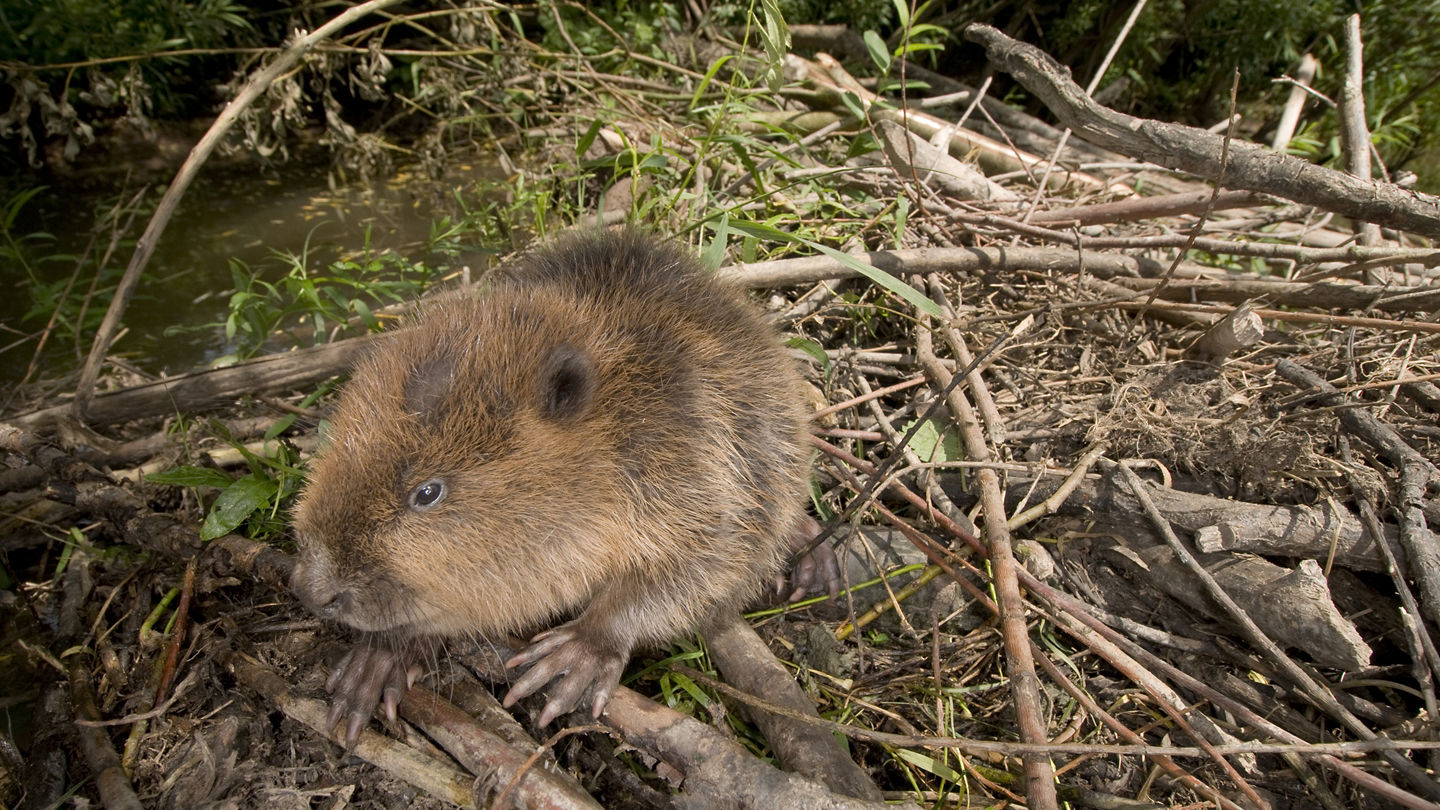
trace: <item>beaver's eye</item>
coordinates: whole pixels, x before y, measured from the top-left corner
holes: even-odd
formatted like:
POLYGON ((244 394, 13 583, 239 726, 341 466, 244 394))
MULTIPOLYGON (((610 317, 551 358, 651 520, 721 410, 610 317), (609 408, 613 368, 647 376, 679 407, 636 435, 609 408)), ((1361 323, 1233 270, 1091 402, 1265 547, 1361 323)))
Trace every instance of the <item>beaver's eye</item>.
POLYGON ((427 511, 434 507, 444 499, 447 488, 444 481, 439 479, 430 479, 418 485, 409 493, 409 505, 412 510, 419 512, 427 511))

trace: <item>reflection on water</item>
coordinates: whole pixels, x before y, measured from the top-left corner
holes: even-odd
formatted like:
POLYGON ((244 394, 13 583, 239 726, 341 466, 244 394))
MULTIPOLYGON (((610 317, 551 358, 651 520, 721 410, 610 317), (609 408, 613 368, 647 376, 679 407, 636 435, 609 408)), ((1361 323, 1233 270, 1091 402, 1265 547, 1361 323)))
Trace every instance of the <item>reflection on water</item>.
MULTIPOLYGON (((283 166, 283 179, 262 177, 252 168, 200 173, 163 234, 122 322, 127 331, 111 350, 147 372, 177 374, 229 352, 222 326, 233 289, 231 259, 242 261, 271 282, 283 276, 289 264, 274 254, 307 255, 307 266, 318 273, 339 257, 356 255, 367 242, 374 251, 394 250, 419 260, 433 220, 458 213, 457 192, 472 199, 476 188, 504 180, 499 169, 488 165, 456 165, 439 181, 404 173, 377 187, 330 189, 325 165, 283 166), (216 325, 164 336, 168 326, 200 327, 216 325)), ((36 253, 80 254, 89 238, 99 197, 86 200, 53 187, 31 201, 16 228, 19 232, 47 231, 56 241, 37 245, 36 253)), ((30 334, 44 327, 44 319, 20 320, 32 304, 22 267, 4 267, 2 272, 11 295, 0 295, 0 322, 30 334)), ((85 333, 78 342, 50 340, 38 377, 54 377, 77 366, 76 354, 88 351, 94 333, 85 333)), ((31 340, 0 354, 0 380, 19 381, 32 358, 35 343, 31 340)), ((53 261, 35 267, 44 282, 70 277, 74 261, 53 261)), ((124 269, 132 249, 127 243, 109 263, 124 269)), ((131 244, 144 229, 145 217, 138 217, 129 236, 131 244)), ((486 254, 479 252, 465 262, 480 270, 486 254)), ((103 250, 108 233, 99 240, 97 250, 103 250)), ((76 284, 82 294, 88 277, 76 284)), ((0 345, 14 341, 13 332, 0 345)))

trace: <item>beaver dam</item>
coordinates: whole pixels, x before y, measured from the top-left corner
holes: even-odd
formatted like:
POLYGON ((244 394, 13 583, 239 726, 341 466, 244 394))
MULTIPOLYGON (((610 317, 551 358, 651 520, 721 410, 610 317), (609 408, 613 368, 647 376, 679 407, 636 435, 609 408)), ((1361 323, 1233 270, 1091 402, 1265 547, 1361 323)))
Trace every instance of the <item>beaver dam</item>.
MULTIPOLYGON (((374 43, 373 54, 459 49, 430 61, 491 111, 447 157, 502 154, 511 195, 486 208, 451 211, 464 251, 425 256, 424 284, 439 290, 483 279, 485 255, 503 257, 557 230, 629 221, 693 249, 766 312, 806 377, 814 512, 839 559, 840 593, 757 603, 739 620, 635 654, 602 718, 574 712, 540 728, 544 690, 502 710, 515 638, 451 639, 417 656, 420 674, 389 721, 381 711, 348 750, 327 722, 326 682, 353 636, 307 612, 286 587, 296 551, 289 513, 347 370, 376 343, 366 327, 404 320, 412 293, 374 296, 319 292, 342 311, 295 308, 266 326, 279 337, 249 361, 160 378, 101 346, 88 369, 8 383, 1 432, 7 646, 3 797, 7 806, 206 807, 950 807, 1440 807, 1435 711, 1440 609, 1440 261, 1440 198, 1306 163, 1247 141, 1234 127, 1214 132, 1130 117, 1099 106, 1044 54, 979 24, 962 34, 1074 134, 1066 134, 971 87, 911 64, 904 96, 859 79, 867 43, 845 29, 794 26, 789 53, 715 31, 666 42, 671 61, 614 50, 603 59, 524 46, 497 12, 469 10, 500 48, 374 43)), ((702 490, 705 483, 676 475, 666 486, 702 490)), ((311 59, 290 47, 267 58, 311 59)))

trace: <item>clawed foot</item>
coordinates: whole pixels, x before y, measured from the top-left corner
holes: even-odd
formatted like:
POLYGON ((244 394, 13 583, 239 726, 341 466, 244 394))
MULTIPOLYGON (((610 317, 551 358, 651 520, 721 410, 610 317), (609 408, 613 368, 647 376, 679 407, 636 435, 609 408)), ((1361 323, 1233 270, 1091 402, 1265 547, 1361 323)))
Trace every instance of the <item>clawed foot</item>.
POLYGON ((357 644, 340 661, 327 681, 326 688, 332 695, 331 707, 326 720, 326 729, 333 733, 341 719, 345 719, 345 745, 347 749, 353 747, 361 731, 383 701, 385 716, 392 721, 396 720, 399 701, 421 672, 418 663, 427 647, 423 642, 412 642, 393 646, 371 639, 357 644))
MULTIPOLYGON (((812 593, 826 591, 832 600, 838 598, 841 582, 839 561, 832 547, 827 543, 821 543, 794 564, 789 581, 790 593, 786 601, 795 602, 812 593)), ((798 552, 806 548, 819 535, 821 528, 814 519, 807 516, 791 532, 790 545, 793 551, 798 552)), ((782 594, 786 587, 786 581, 783 572, 775 576, 775 591, 782 594)))
POLYGON ((559 677, 558 682, 547 692, 549 699, 539 718, 539 726, 546 726, 559 715, 576 708, 587 693, 593 696, 591 706, 593 717, 599 718, 617 686, 630 652, 628 646, 596 641, 585 629, 573 622, 537 635, 528 648, 508 661, 505 667, 513 668, 534 664, 509 690, 502 704, 508 708, 522 698, 534 693, 559 677))

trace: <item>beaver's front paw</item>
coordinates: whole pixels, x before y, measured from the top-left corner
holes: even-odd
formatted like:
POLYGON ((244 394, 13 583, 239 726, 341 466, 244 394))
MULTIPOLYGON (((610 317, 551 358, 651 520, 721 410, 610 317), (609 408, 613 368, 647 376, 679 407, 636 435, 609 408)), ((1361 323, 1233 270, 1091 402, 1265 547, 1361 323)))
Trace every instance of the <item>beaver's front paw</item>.
POLYGON ((356 644, 339 662, 326 683, 326 688, 332 695, 331 707, 326 722, 327 730, 333 732, 341 719, 345 719, 345 744, 347 748, 353 747, 361 731, 383 701, 386 717, 392 721, 396 720, 399 701, 421 672, 418 663, 430 646, 424 642, 416 641, 392 644, 373 638, 368 638, 356 644))
POLYGON ((597 639, 595 634, 575 621, 535 636, 529 647, 506 663, 507 669, 531 664, 535 665, 509 689, 503 703, 508 708, 520 699, 536 692, 555 679, 560 679, 548 693, 549 699, 539 718, 539 726, 546 726, 556 717, 575 708, 587 693, 593 696, 591 706, 593 716, 598 719, 614 693, 630 653, 629 645, 609 640, 597 639))

